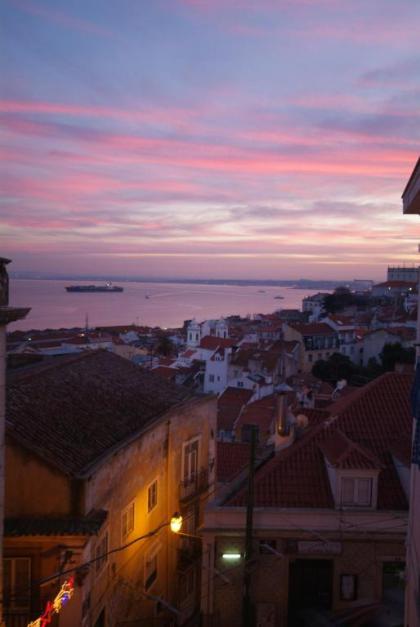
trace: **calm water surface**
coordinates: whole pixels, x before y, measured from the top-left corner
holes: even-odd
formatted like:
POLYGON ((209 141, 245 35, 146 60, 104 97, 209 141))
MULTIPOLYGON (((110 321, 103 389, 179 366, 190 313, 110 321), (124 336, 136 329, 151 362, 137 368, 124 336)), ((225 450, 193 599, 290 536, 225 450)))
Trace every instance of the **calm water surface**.
MULTIPOLYGON (((67 293, 64 287, 72 282, 57 280, 22 280, 11 280, 10 289, 10 305, 22 307, 27 305, 32 310, 25 320, 10 325, 9 329, 37 329, 84 326, 87 314, 90 326, 129 324, 133 323, 142 325, 166 327, 181 327, 184 320, 194 318, 201 320, 234 314, 244 315, 258 313, 269 313, 280 308, 301 308, 302 298, 317 291, 278 287, 233 286, 196 284, 178 284, 123 282, 124 293, 67 293), (283 300, 274 299, 279 295, 284 296, 283 300)), ((78 281, 77 284, 92 284, 93 282, 78 281)))

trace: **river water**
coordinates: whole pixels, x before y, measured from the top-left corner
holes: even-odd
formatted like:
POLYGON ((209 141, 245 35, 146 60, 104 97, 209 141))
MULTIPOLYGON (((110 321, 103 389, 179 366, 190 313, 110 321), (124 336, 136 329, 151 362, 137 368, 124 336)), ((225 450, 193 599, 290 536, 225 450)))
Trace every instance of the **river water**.
MULTIPOLYGON (((89 326, 136 324, 166 328, 182 326, 184 320, 194 318, 200 321, 234 314, 243 315, 261 313, 270 313, 279 308, 301 308, 302 299, 317 291, 268 286, 239 286, 223 285, 125 282, 119 283, 125 288, 123 293, 67 293, 65 287, 73 282, 58 280, 33 280, 15 279, 10 281, 10 305, 18 307, 32 307, 26 319, 10 325, 8 330, 19 329, 23 330, 83 326, 88 315, 89 326), (283 296, 282 300, 274 297, 283 296)), ((77 281, 77 284, 88 284, 93 282, 77 281)))

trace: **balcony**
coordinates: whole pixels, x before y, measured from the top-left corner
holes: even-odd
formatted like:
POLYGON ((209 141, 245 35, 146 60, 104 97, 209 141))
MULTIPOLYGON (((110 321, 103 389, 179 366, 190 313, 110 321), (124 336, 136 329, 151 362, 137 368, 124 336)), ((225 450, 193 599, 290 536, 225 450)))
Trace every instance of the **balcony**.
POLYGON ((208 488, 208 468, 201 468, 200 470, 192 474, 187 478, 180 482, 180 490, 179 497, 180 501, 186 501, 194 498, 203 492, 208 488))

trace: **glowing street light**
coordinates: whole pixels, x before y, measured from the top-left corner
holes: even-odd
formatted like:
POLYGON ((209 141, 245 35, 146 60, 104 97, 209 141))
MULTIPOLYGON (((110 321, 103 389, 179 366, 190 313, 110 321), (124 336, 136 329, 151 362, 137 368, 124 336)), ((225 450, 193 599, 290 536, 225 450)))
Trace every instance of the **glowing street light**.
POLYGON ((183 519, 181 514, 177 512, 175 512, 172 517, 170 521, 170 528, 172 532, 177 534, 180 533, 182 526, 183 519))
POLYGON ((231 561, 235 561, 241 559, 242 556, 241 553, 237 552, 228 552, 222 554, 222 558, 225 560, 231 561))

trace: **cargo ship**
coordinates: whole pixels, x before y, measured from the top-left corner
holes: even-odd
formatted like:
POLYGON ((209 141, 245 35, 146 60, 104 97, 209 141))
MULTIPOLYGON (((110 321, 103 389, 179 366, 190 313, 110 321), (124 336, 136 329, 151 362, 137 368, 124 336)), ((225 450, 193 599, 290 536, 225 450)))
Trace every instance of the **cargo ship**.
POLYGON ((94 285, 74 285, 66 286, 65 288, 67 292, 88 293, 97 292, 108 293, 123 292, 123 287, 111 285, 113 284, 109 282, 104 285, 100 286, 94 285))

